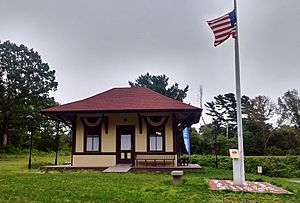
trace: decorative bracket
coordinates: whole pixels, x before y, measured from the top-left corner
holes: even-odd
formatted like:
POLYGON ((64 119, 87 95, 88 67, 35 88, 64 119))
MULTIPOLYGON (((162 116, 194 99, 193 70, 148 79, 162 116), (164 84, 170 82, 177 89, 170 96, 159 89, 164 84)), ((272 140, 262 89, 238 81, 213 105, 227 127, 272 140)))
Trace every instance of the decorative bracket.
POLYGON ((103 115, 104 120, 105 132, 107 135, 108 133, 108 116, 105 116, 103 115))
POLYGON ((143 129, 142 125, 143 121, 142 122, 142 117, 139 113, 138 115, 139 129, 139 133, 142 134, 143 133, 142 130, 143 129))

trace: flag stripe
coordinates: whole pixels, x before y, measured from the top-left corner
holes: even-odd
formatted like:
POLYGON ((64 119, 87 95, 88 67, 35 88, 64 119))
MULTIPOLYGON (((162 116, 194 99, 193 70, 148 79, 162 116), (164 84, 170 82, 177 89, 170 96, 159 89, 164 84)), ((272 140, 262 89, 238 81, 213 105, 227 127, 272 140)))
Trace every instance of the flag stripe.
POLYGON ((213 31, 216 30, 221 29, 225 27, 230 27, 231 28, 232 27, 230 23, 222 23, 222 24, 215 26, 211 26, 211 28, 213 31))
POLYGON ((222 36, 217 39, 219 40, 215 40, 214 46, 215 45, 216 46, 220 44, 226 40, 231 36, 234 38, 236 38, 236 34, 235 30, 229 33, 230 34, 225 34, 222 36))
POLYGON ((233 28, 229 25, 223 25, 225 26, 221 26, 215 29, 212 29, 215 34, 216 34, 225 30, 227 30, 231 31, 232 29, 233 28))
POLYGON ((211 29, 215 29, 221 26, 222 26, 226 25, 231 26, 230 19, 229 20, 220 22, 216 24, 212 24, 210 25, 211 29))
POLYGON ((214 45, 216 46, 220 44, 226 40, 231 36, 234 38, 238 37, 237 36, 236 31, 236 18, 235 11, 233 11, 219 18, 208 21, 207 22, 213 32, 215 36, 215 40, 214 45))
POLYGON ((223 16, 216 19, 208 21, 211 23, 214 23, 222 20, 228 18, 228 16, 226 15, 223 16))
POLYGON ((229 30, 227 29, 221 32, 217 32, 219 33, 214 35, 219 38, 225 35, 230 35, 232 32, 232 30, 229 30))
POLYGON ((230 22, 230 18, 228 17, 227 17, 222 20, 212 23, 209 22, 209 25, 212 27, 216 26, 223 23, 227 23, 230 22))

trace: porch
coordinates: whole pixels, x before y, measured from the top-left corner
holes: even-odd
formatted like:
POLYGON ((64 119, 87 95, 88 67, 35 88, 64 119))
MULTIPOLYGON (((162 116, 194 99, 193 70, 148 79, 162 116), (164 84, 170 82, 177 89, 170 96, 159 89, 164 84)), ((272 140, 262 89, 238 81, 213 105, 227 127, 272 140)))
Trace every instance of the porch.
POLYGON ((167 172, 175 170, 178 170, 192 172, 199 172, 201 170, 201 166, 197 164, 188 164, 190 165, 180 166, 162 166, 164 165, 158 166, 132 166, 130 171, 138 171, 161 172, 167 172))
MULTIPOLYGON (((147 172, 167 172, 175 170, 179 170, 191 172, 198 172, 201 170, 201 166, 197 164, 188 164, 190 165, 180 166, 165 166, 161 165, 157 166, 130 166, 129 164, 130 169, 125 172, 134 172, 138 171, 147 172)), ((108 170, 108 169, 113 167, 79 167, 68 165, 45 166, 40 167, 40 170, 48 172, 49 171, 62 171, 60 172, 67 171, 74 171, 87 170, 103 172, 103 171, 107 170, 107 172, 123 172, 119 170, 118 171, 118 166, 123 167, 121 163, 121 165, 117 164, 116 166, 112 166, 117 170, 108 170)))

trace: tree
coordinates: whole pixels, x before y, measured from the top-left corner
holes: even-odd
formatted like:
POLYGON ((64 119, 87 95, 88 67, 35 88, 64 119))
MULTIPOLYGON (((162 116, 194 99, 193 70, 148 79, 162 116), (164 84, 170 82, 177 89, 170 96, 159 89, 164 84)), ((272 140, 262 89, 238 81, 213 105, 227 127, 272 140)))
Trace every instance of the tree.
POLYGON ((266 152, 267 146, 267 144, 272 135, 273 135, 271 131, 272 129, 272 125, 267 123, 272 118, 276 111, 276 106, 275 104, 269 97, 260 95, 252 99, 251 98, 249 104, 247 107, 247 111, 248 117, 246 122, 245 123, 245 130, 251 122, 252 127, 254 124, 258 130, 256 137, 256 139, 261 140, 263 144, 264 148, 264 152, 266 152))
MULTIPOLYGON (((205 107, 206 107, 208 112, 207 115, 211 116, 218 124, 218 126, 226 127, 227 129, 227 126, 229 131, 232 134, 236 127, 237 123, 237 117, 236 110, 237 106, 235 96, 233 93, 229 93, 222 95, 220 94, 214 97, 215 101, 205 103, 205 107)), ((246 109, 249 103, 249 97, 243 95, 241 100, 242 106, 242 112, 245 118, 245 116, 247 111, 246 109)))
POLYGON ((278 98, 278 107, 279 105, 278 112, 280 116, 280 117, 278 121, 279 124, 283 124, 284 122, 288 122, 288 123, 293 125, 297 127, 298 128, 300 128, 300 98, 296 89, 292 89, 294 90, 289 90, 286 92, 285 92, 283 96, 278 98))
POLYGON ((290 154, 299 155, 300 153, 300 133, 295 127, 286 125, 281 125, 283 126, 280 126, 276 129, 273 132, 274 135, 270 138, 269 145, 271 150, 267 150, 271 153, 268 154, 277 155, 286 155, 290 154), (276 150, 282 153, 280 154, 274 154, 274 149, 278 149, 276 150))
POLYGON ((275 114, 276 110, 276 106, 275 104, 269 97, 260 95, 252 99, 251 98, 247 108, 248 118, 259 122, 265 122, 271 119, 274 114, 275 114))
POLYGON ((181 101, 187 96, 188 88, 188 84, 184 89, 180 89, 178 84, 174 83, 171 87, 168 87, 168 82, 169 78, 164 75, 165 74, 156 76, 146 73, 145 75, 141 75, 133 82, 130 81, 128 82, 131 87, 146 87, 168 97, 181 101))
POLYGON ((10 144, 17 145, 21 145, 24 138, 28 133, 29 128, 40 128, 43 122, 39 113, 40 110, 46 107, 55 105, 54 99, 49 96, 49 91, 55 91, 58 84, 55 80, 55 71, 50 69, 47 63, 43 63, 40 55, 32 49, 29 50, 26 46, 22 45, 19 46, 9 41, 0 43, 0 139, 4 147, 10 144), (30 119, 30 116, 34 116, 34 119, 30 119))
MULTIPOLYGON (((210 147, 207 143, 207 137, 203 136, 203 132, 206 131, 202 129, 205 127, 203 125, 201 128, 201 134, 197 132, 197 131, 195 128, 191 127, 190 130, 190 143, 191 153, 194 154, 209 154, 210 152, 210 147)), ((207 128, 206 130, 207 130, 211 130, 207 128)))

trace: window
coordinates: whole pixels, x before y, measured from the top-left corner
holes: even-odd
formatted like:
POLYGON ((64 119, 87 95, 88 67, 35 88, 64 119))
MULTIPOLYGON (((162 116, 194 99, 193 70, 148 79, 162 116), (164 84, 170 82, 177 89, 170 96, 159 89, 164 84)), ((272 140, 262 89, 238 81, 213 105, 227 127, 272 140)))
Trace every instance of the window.
POLYGON ((149 137, 148 141, 149 143, 148 148, 149 146, 149 151, 164 151, 164 129, 159 128, 161 129, 151 128, 150 126, 149 133, 149 137))
POLYGON ((131 150, 131 134, 122 134, 121 137, 121 150, 131 150))
POLYGON ((89 152, 93 152, 100 151, 100 130, 87 130, 85 136, 86 142, 86 146, 85 150, 89 152))

